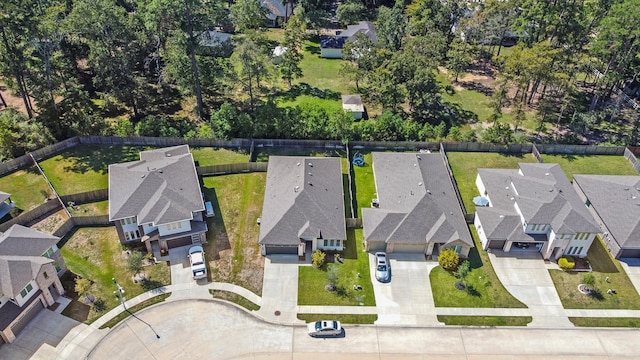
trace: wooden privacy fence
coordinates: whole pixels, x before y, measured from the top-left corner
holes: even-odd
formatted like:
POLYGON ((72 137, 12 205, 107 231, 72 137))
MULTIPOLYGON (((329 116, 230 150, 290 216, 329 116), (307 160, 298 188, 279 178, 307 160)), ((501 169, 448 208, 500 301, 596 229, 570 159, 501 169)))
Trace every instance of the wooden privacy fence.
POLYGON ((56 199, 54 200, 49 200, 31 210, 24 212, 18 216, 0 224, 0 232, 7 231, 11 226, 15 224, 19 224, 24 226, 28 226, 37 220, 48 216, 62 209, 60 202, 56 199))
POLYGON ((532 154, 536 159, 538 162, 539 163, 544 163, 544 162, 539 151, 538 150, 537 146, 534 144, 532 147, 532 154))
POLYGON ((82 204, 101 201, 108 200, 108 189, 101 189, 85 192, 60 196, 61 201, 65 204, 72 202, 76 204, 82 204))
POLYGON ((197 167, 196 171, 199 176, 206 176, 226 174, 230 174, 250 172, 267 172, 268 162, 250 162, 248 163, 239 163, 218 165, 214 165, 197 167))
POLYGON ((62 238, 66 235, 72 230, 76 227, 99 226, 108 226, 112 224, 109 220, 109 215, 98 215, 96 216, 73 216, 65 221, 60 227, 53 232, 53 235, 62 238))
POLYGON ((624 157, 629 161, 635 170, 636 172, 640 173, 640 164, 637 159, 633 152, 629 149, 625 149, 624 153, 624 157))

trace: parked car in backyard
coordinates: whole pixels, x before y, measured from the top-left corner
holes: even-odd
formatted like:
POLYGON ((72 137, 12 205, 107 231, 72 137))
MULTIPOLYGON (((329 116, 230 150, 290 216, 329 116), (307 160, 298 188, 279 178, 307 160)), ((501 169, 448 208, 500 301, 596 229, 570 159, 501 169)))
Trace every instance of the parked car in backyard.
POLYGON ((375 255, 376 263, 376 267, 375 276, 378 281, 382 282, 386 282, 390 281, 390 273, 391 269, 387 259, 386 253, 382 252, 376 252, 375 255))
POLYGON ((188 250, 188 255, 190 262, 192 275, 195 280, 206 278, 207 274, 206 266, 205 262, 204 253, 202 246, 193 246, 188 250))
POLYGON ((341 325, 339 321, 331 320, 321 320, 323 321, 318 321, 307 324, 308 330, 308 334, 313 337, 320 336, 338 336, 342 334, 342 329, 341 325))

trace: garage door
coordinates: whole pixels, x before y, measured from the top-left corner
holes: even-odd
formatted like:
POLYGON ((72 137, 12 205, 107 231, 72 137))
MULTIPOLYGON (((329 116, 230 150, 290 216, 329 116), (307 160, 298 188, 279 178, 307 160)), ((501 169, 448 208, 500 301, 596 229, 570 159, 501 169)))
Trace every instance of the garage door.
POLYGON ((167 246, 169 249, 184 246, 191 245, 192 241, 191 237, 183 237, 185 238, 180 238, 167 241, 167 246))
POLYGON ((44 307, 41 301, 37 299, 34 303, 30 310, 29 309, 20 320, 11 327, 11 330, 16 337, 17 337, 20 332, 28 325, 31 320, 37 316, 44 307))
POLYGON ((298 247, 296 246, 268 246, 267 244, 266 249, 266 253, 269 254, 293 254, 297 255, 298 253, 298 247))
POLYGON ((369 241, 368 244, 368 250, 371 251, 386 251, 386 243, 379 241, 369 241))
POLYGON ((426 249, 426 245, 422 244, 394 244, 393 249, 393 253, 424 253, 426 249))
POLYGON ((498 249, 502 250, 504 248, 506 241, 507 240, 504 240, 500 241, 491 241, 489 245, 489 248, 492 249, 498 249))

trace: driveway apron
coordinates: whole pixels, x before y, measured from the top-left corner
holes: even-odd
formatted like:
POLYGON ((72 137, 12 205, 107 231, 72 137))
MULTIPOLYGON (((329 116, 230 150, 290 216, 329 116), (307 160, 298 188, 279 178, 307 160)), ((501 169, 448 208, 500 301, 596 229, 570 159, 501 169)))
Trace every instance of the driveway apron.
POLYGON ((302 323, 297 318, 298 273, 298 257, 295 255, 270 255, 265 257, 262 299, 262 305, 259 311, 260 315, 266 320, 276 323, 287 324, 302 323))
POLYGON ((381 325, 416 325, 427 326, 442 325, 437 319, 429 277, 429 273, 434 267, 438 266, 437 262, 427 262, 422 254, 408 254, 395 253, 387 254, 391 267, 391 281, 387 283, 380 283, 375 278, 375 254, 369 254, 370 274, 374 289, 378 314, 378 319, 374 324, 381 325))
POLYGON ((567 327, 573 327, 566 314, 543 259, 539 253, 530 251, 513 251, 509 253, 494 250, 489 255, 491 262, 498 277, 507 290, 515 297, 529 307, 532 320, 527 326, 538 327, 552 327, 556 328, 567 327))

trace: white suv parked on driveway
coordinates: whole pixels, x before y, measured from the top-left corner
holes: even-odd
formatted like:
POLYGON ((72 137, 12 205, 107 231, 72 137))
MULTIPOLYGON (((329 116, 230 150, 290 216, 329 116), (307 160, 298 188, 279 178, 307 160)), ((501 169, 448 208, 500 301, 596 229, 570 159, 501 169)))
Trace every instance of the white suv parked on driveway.
POLYGON ((200 279, 206 278, 207 274, 206 265, 204 256, 204 252, 202 246, 193 246, 188 251, 191 268, 193 279, 197 280, 200 279))

